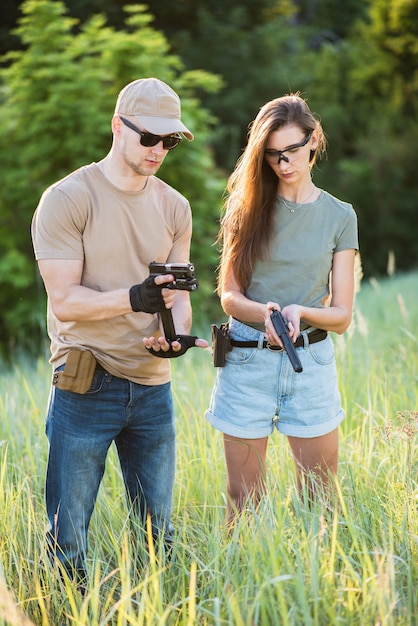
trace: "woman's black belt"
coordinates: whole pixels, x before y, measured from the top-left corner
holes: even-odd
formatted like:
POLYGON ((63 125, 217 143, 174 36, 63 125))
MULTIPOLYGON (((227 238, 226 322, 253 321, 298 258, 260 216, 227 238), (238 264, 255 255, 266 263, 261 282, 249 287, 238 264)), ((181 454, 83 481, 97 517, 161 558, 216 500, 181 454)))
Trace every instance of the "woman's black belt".
MULTIPOLYGON (((317 329, 307 334, 308 343, 311 344, 322 341, 327 337, 328 333, 327 331, 321 329, 317 329)), ((258 347, 259 342, 254 340, 252 341, 244 341, 236 340, 231 337, 230 340, 230 344, 234 347, 245 347, 249 348, 254 347, 258 347)), ((265 339, 262 344, 262 348, 267 348, 271 350, 275 350, 280 351, 284 349, 277 345, 272 345, 265 339)), ((303 335, 299 335, 295 343, 293 344, 295 348, 302 347, 304 346, 304 339, 303 335)))

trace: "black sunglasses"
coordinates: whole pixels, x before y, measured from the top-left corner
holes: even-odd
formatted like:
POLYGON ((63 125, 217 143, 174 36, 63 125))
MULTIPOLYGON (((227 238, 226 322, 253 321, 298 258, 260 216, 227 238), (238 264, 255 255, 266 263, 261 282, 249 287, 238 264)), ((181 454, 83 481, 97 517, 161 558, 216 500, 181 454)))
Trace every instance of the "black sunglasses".
POLYGON ((170 150, 176 147, 180 142, 182 138, 179 134, 164 136, 156 135, 148 132, 142 131, 124 117, 119 116, 123 124, 140 135, 140 143, 145 147, 152 147, 157 145, 162 140, 164 150, 170 150))
POLYGON ((298 149, 305 146, 309 141, 312 135, 313 130, 307 134, 304 140, 299 143, 290 146, 284 150, 275 150, 269 149, 265 150, 265 155, 268 160, 275 163, 275 164, 279 164, 282 159, 286 162, 291 162, 297 158, 297 154, 296 153, 298 149), (286 152, 290 153, 289 156, 284 155, 286 152))

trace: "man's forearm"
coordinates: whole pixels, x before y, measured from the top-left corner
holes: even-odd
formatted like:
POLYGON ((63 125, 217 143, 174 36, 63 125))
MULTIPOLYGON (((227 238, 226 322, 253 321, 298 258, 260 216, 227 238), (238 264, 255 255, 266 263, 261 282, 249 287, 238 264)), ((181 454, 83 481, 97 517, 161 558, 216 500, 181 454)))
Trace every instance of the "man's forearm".
POLYGON ((61 293, 48 294, 52 310, 58 319, 62 322, 81 321, 97 321, 109 319, 132 312, 129 295, 129 289, 121 289, 104 292, 99 292, 80 285, 75 285, 61 293))
POLYGON ((189 293, 184 291, 176 291, 176 296, 172 310, 173 319, 175 328, 177 334, 189 334, 192 326, 192 310, 189 293))

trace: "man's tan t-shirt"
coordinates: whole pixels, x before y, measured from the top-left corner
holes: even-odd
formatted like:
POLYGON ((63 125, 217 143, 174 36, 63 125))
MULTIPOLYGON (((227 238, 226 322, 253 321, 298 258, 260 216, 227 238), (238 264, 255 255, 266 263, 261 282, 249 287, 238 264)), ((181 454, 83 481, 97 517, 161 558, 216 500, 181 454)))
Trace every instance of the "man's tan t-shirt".
MULTIPOLYGON (((188 262, 191 236, 191 212, 189 203, 181 194, 156 177, 148 177, 146 187, 138 192, 125 192, 113 186, 104 176, 95 162, 78 170, 49 187, 44 193, 35 212, 32 224, 32 235, 36 260, 54 259, 82 260, 84 264, 81 284, 97 291, 107 291, 130 287, 143 281, 149 274, 148 264, 152 261, 163 262, 188 262)), ((83 347, 91 350, 98 361, 112 374, 138 383, 151 385, 162 384, 170 380, 170 360, 156 358, 148 353, 142 343, 142 337, 160 334, 158 315, 143 313, 131 313, 106 320, 87 322, 60 322, 53 313, 48 302, 48 331, 51 341, 51 362, 54 368, 64 363, 71 347, 83 347)))

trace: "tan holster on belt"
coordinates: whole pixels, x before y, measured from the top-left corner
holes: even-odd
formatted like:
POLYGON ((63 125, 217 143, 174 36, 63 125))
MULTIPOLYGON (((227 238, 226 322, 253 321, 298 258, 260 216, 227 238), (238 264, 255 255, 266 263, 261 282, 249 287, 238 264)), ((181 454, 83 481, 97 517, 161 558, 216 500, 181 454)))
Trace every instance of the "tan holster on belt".
POLYGON ((64 370, 53 374, 52 384, 58 388, 65 391, 71 391, 80 394, 85 394, 91 386, 92 380, 96 365, 96 360, 91 351, 79 349, 71 349, 68 354, 64 370))

